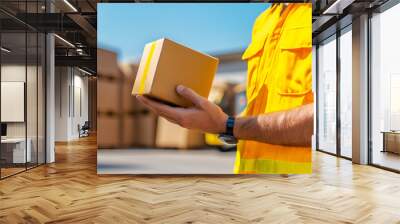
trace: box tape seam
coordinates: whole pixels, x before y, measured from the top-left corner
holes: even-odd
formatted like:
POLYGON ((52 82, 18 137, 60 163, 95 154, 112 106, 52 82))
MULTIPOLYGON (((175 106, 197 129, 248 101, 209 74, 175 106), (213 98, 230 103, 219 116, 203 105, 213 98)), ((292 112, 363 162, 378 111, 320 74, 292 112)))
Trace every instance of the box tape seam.
POLYGON ((152 42, 151 45, 150 51, 146 61, 144 70, 143 75, 139 88, 139 94, 143 94, 144 93, 145 85, 145 81, 146 81, 149 70, 151 59, 152 61, 153 55, 155 50, 156 42, 152 42))

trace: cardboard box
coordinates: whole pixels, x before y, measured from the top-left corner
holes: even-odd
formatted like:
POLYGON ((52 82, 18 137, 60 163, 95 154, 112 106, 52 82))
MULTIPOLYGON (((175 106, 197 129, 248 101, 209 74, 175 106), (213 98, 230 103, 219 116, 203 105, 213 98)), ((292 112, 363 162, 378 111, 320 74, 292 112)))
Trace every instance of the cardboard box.
POLYGON ((208 99, 212 102, 220 106, 223 111, 229 115, 232 116, 234 115, 234 104, 235 92, 234 90, 235 84, 229 83, 230 82, 225 82, 217 81, 219 82, 214 82, 208 99))
POLYGON ((136 115, 136 124, 137 122, 136 129, 136 142, 138 147, 154 147, 155 145, 156 132, 157 124, 157 117, 154 113, 148 112, 147 113, 143 113, 139 114, 136 115))
POLYGON ((159 117, 157 127, 156 143, 156 147, 163 148, 173 148, 186 149, 203 147, 205 143, 204 142, 204 135, 202 132, 195 130, 191 130, 184 128, 180 127, 180 126, 170 122, 162 117, 159 117))
POLYGON ((129 148, 134 147, 137 145, 137 141, 136 134, 137 136, 136 130, 137 132, 136 123, 136 117, 132 115, 124 115, 122 119, 122 128, 123 126, 122 133, 122 139, 121 146, 124 148, 129 148))
POLYGON ((120 101, 121 89, 121 85, 119 81, 100 78, 97 81, 97 110, 100 112, 119 112, 121 109, 120 101))
POLYGON ((132 92, 132 94, 141 94, 172 104, 185 107, 193 105, 190 102, 179 96, 176 92, 176 87, 181 84, 192 89, 200 95, 207 98, 218 66, 218 59, 213 57, 196 51, 167 39, 164 38, 150 43, 145 46, 132 92))
POLYGON ((122 74, 123 74, 122 95, 122 108, 123 112, 126 112, 136 114, 144 111, 148 109, 133 96, 131 94, 138 69, 138 66, 134 64, 125 63, 121 63, 119 64, 122 74))
POLYGON ((118 78, 122 75, 118 66, 116 53, 103 49, 97 49, 97 72, 99 76, 106 76, 118 78))
POLYGON ((223 98, 228 87, 228 84, 225 82, 217 81, 217 80, 213 82, 209 95, 208 100, 218 105, 222 102, 223 98))
POLYGON ((123 82, 122 85, 122 112, 127 113, 133 113, 135 112, 137 108, 135 107, 143 107, 137 100, 136 98, 131 95, 132 85, 132 81, 130 82, 123 82))
POLYGON ((121 72, 124 79, 124 80, 129 81, 131 82, 131 86, 134 80, 135 80, 138 68, 139 67, 134 64, 126 63, 119 63, 119 67, 121 72))
POLYGON ((99 115, 97 118, 97 124, 98 128, 97 135, 97 142, 98 148, 116 148, 120 146, 121 142, 121 136, 119 122, 118 116, 109 116, 99 115))

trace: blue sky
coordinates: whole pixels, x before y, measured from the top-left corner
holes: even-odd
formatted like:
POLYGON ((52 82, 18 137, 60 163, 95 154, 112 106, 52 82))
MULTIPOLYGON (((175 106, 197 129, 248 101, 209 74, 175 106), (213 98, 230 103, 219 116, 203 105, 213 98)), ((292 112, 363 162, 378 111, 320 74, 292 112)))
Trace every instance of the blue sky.
POLYGON ((98 6, 98 46, 102 48, 113 50, 117 52, 120 61, 138 61, 142 53, 145 44, 151 41, 161 38, 166 37, 190 47, 203 52, 214 54, 238 51, 244 50, 250 42, 253 23, 258 15, 263 11, 268 8, 270 4, 264 3, 202 3, 198 4, 186 3, 156 3, 152 4, 146 3, 137 4, 121 3, 100 3, 98 6))

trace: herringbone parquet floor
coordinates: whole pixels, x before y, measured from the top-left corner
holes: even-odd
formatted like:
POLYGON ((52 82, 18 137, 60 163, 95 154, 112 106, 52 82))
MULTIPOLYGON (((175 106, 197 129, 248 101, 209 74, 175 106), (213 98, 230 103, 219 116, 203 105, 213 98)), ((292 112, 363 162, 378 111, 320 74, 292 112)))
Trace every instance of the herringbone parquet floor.
POLYGON ((348 161, 320 153, 314 153, 314 173, 310 175, 295 175, 287 177, 273 175, 251 176, 234 176, 230 175, 210 176, 96 176, 96 145, 95 138, 87 138, 81 141, 57 145, 56 163, 40 167, 7 179, 0 181, 0 223, 153 223, 374 223, 400 223, 400 175, 368 166, 353 165, 348 161))

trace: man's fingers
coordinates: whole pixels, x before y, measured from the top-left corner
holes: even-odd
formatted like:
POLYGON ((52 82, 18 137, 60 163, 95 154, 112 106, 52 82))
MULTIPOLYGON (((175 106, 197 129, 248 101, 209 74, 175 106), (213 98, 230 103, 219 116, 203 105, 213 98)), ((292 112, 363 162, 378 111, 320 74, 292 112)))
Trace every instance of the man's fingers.
POLYGON ((193 90, 182 85, 178 85, 176 89, 177 92, 183 97, 187 99, 193 103, 193 104, 197 106, 201 106, 201 102, 205 99, 204 98, 200 96, 195 92, 193 90))
POLYGON ((150 110, 155 113, 157 113, 157 111, 148 105, 147 104, 146 98, 145 100, 144 97, 139 95, 137 95, 135 96, 137 100, 150 110))
POLYGON ((173 119, 166 116, 164 116, 162 117, 171 122, 179 125, 179 122, 175 120, 173 120, 173 119))
POLYGON ((170 120, 178 121, 179 119, 179 112, 178 108, 174 108, 170 106, 151 100, 143 96, 139 96, 138 94, 137 99, 141 102, 151 110, 157 114, 158 114, 169 119, 170 120))
POLYGON ((147 108, 151 111, 155 113, 155 114, 159 114, 159 112, 149 104, 148 99, 145 97, 137 95, 136 97, 139 102, 141 103, 147 108))

